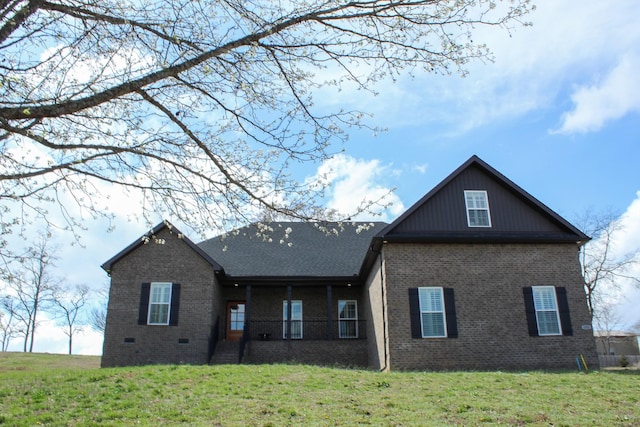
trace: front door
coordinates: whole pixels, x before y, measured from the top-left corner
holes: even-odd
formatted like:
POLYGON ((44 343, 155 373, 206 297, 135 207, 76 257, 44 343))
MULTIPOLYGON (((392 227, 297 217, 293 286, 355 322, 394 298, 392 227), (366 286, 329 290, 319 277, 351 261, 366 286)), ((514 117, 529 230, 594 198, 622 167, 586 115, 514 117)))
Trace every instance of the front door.
POLYGON ((233 301, 227 303, 227 326, 226 337, 227 341, 239 341, 243 334, 245 317, 245 301, 233 301))

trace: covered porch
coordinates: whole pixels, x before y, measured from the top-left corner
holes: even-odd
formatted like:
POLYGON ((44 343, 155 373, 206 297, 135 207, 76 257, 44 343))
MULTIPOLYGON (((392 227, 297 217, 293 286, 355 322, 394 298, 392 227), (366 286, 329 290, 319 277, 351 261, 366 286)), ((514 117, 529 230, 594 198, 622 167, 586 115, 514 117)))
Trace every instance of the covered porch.
POLYGON ((248 284, 235 284, 224 291, 225 316, 219 327, 219 339, 225 342, 225 351, 237 351, 237 363, 305 363, 327 365, 367 366, 366 320, 361 315, 361 288, 349 282, 334 281, 330 284, 306 283, 294 283, 282 285, 248 284), (230 344, 236 342, 238 347, 230 344))

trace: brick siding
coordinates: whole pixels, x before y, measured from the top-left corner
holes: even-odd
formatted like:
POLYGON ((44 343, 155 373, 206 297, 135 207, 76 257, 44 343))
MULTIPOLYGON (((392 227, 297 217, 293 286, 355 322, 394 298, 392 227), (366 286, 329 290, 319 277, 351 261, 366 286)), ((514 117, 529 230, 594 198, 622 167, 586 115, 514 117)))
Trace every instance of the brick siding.
POLYGON ((212 266, 196 253, 176 234, 164 229, 148 243, 140 246, 112 266, 110 292, 102 360, 102 366, 118 366, 157 363, 180 363, 199 364, 208 363, 209 341, 212 326, 219 312, 213 301, 219 299, 219 287, 215 280, 212 266), (179 282, 181 286, 180 294, 179 319, 177 326, 161 326, 137 325, 142 282, 179 282))
POLYGON ((384 277, 387 292, 390 364, 390 369, 509 369, 576 368, 575 356, 582 354, 590 366, 597 367, 597 355, 579 267, 577 246, 570 244, 386 244, 383 250, 385 261, 384 277), (411 335, 408 294, 408 288, 426 286, 454 288, 459 338, 414 339, 411 335), (574 336, 530 337, 528 332, 522 288, 536 285, 549 285, 566 287, 574 336))
POLYGON ((388 370, 387 360, 388 348, 388 344, 386 340, 386 313, 385 311, 386 305, 382 303, 385 297, 383 288, 384 284, 382 278, 382 267, 380 262, 381 258, 378 257, 366 282, 364 290, 365 294, 364 300, 365 302, 363 312, 368 320, 367 323, 368 353, 369 367, 378 370, 388 370))
POLYGON ((368 363, 367 356, 367 345, 366 340, 335 340, 327 341, 313 340, 309 341, 303 340, 293 340, 289 341, 280 339, 267 341, 251 341, 245 351, 244 363, 254 363, 258 364, 271 363, 300 363, 330 366, 366 367, 368 363))
MULTIPOLYGON (((287 286, 251 287, 251 321, 269 320, 277 324, 269 341, 258 340, 261 330, 252 330, 252 339, 246 348, 244 363, 296 362, 328 365, 367 366, 374 369, 510 369, 575 368, 575 356, 582 354, 591 367, 598 366, 596 351, 585 300, 576 246, 569 244, 385 244, 385 245, 363 288, 332 286, 331 310, 334 322, 338 320, 337 303, 342 299, 358 300, 358 318, 366 321, 366 340, 282 340, 282 303, 287 297, 287 286), (440 286, 454 289, 459 338, 415 339, 411 337, 408 289, 422 286, 440 286), (574 336, 532 337, 528 335, 522 288, 536 284, 566 287, 574 336)), ((147 244, 140 246, 112 266, 110 296, 102 363, 104 367, 156 363, 208 364, 211 329, 219 317, 219 338, 225 339, 227 302, 246 300, 245 287, 222 287, 217 283, 212 266, 197 254, 178 236, 165 229, 147 244), (158 326, 138 325, 141 284, 155 281, 181 283, 179 319, 178 326, 158 326)), ((303 300, 303 321, 320 321, 327 320, 327 286, 293 286, 292 300, 303 300)))

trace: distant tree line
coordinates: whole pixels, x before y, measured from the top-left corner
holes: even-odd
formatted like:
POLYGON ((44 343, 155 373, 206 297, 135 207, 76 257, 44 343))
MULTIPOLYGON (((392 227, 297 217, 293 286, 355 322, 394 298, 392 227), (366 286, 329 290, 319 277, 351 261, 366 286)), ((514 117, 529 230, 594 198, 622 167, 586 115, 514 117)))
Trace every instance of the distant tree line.
POLYGON ((104 331, 104 320, 106 316, 106 302, 99 300, 105 297, 105 291, 92 292, 88 286, 83 284, 69 284, 55 275, 56 247, 52 245, 52 234, 47 230, 28 248, 22 253, 9 259, 4 259, 5 264, 0 279, 0 350, 7 351, 12 340, 18 338, 22 339, 22 351, 33 352, 37 331, 42 322, 43 316, 56 322, 68 339, 68 353, 73 354, 73 340, 87 325, 99 331, 104 331), (98 301, 99 307, 90 308, 93 297, 98 301))

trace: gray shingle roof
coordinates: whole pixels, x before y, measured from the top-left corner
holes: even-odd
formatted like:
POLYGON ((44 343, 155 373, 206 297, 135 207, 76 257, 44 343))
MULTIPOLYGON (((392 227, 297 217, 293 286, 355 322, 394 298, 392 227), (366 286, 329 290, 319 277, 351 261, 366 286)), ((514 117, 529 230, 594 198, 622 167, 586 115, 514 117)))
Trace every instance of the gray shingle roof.
POLYGON ((373 237, 387 225, 382 222, 346 222, 341 224, 333 223, 326 224, 295 222, 272 222, 266 224, 268 230, 257 224, 253 224, 223 235, 201 242, 198 246, 225 269, 226 274, 235 277, 350 277, 358 274, 373 237))

